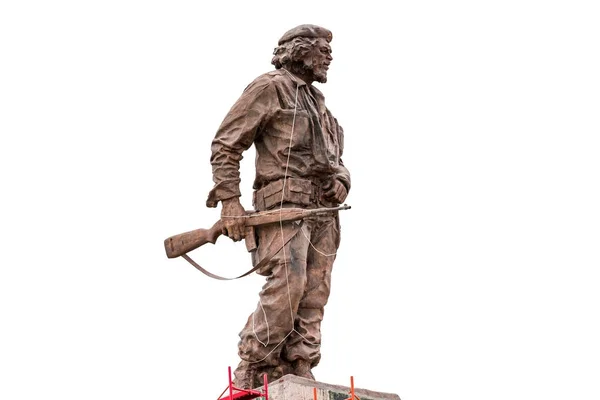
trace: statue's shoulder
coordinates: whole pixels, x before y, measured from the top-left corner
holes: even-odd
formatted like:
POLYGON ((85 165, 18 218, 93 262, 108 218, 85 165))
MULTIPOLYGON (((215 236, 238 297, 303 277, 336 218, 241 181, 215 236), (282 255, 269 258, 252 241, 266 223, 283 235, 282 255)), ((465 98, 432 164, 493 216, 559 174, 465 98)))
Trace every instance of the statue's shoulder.
POLYGON ((245 89, 245 91, 252 90, 257 90, 264 89, 270 86, 277 86, 282 84, 284 77, 280 76, 283 74, 278 70, 274 70, 276 71, 271 71, 263 74, 254 79, 245 89))
POLYGON ((281 84, 285 83, 289 79, 282 70, 274 70, 265 73, 255 78, 251 85, 254 84, 260 85, 269 84, 281 84))

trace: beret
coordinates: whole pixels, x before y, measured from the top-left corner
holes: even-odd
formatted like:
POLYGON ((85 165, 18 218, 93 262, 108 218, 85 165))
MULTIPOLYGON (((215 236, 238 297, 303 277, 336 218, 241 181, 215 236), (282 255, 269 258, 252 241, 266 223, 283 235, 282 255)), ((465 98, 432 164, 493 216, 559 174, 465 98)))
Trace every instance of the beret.
POLYGON ((291 40, 297 37, 322 38, 326 38, 327 42, 331 42, 332 38, 332 33, 328 30, 319 26, 308 24, 303 24, 291 29, 284 34, 279 40, 278 45, 282 45, 282 44, 291 40))

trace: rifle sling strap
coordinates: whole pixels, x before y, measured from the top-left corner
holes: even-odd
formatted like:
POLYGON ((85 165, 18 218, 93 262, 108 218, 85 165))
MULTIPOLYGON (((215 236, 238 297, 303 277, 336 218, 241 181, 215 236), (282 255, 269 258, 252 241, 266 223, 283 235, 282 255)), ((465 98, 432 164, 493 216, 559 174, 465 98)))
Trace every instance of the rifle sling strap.
POLYGON ((295 225, 294 229, 292 230, 286 235, 283 238, 281 246, 274 246, 271 252, 258 262, 252 269, 241 275, 233 278, 228 278, 219 276, 208 271, 202 267, 192 259, 186 253, 181 256, 197 269, 204 274, 212 278, 219 280, 233 280, 241 278, 251 274, 252 273, 265 266, 298 232, 301 228, 303 220, 299 220, 295 225))

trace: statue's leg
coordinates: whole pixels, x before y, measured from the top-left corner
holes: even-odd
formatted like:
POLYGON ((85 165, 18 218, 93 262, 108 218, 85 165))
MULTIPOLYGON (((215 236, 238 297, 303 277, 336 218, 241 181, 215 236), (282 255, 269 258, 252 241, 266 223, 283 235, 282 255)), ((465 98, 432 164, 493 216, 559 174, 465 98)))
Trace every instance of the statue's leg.
POLYGON ((334 217, 319 217, 315 222, 311 238, 312 246, 309 246, 307 257, 307 279, 306 290, 300 300, 295 322, 295 332, 287 339, 284 351, 285 358, 294 365, 294 374, 301 376, 314 379, 311 369, 319 363, 321 356, 320 350, 321 344, 321 323, 323 319, 324 309, 330 293, 332 267, 340 241, 340 235, 338 219, 334 217))
MULTIPOLYGON (((270 382, 288 372, 287 365, 281 364, 281 352, 285 339, 293 332, 295 316, 306 285, 306 258, 308 243, 306 236, 310 230, 307 226, 303 226, 304 234, 300 232, 258 272, 268 278, 259 294, 259 302, 256 309, 249 317, 245 326, 240 334, 239 355, 242 361, 235 372, 236 384, 249 386, 249 381, 255 381, 251 385, 258 386, 262 385, 262 374, 267 373, 270 382)), ((282 228, 277 224, 257 228, 258 248, 254 257, 255 264, 265 256, 273 246, 281 246, 282 228)), ((284 236, 295 227, 288 223, 283 225, 284 236)))

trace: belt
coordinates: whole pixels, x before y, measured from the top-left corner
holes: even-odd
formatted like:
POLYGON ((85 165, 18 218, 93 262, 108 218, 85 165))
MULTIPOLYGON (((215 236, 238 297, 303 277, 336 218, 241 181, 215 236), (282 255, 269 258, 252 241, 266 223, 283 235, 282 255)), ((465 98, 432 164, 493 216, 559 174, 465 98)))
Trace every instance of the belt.
POLYGON ((276 180, 263 185, 260 189, 255 191, 253 197, 253 204, 255 208, 260 211, 270 209, 282 202, 295 204, 306 207, 313 206, 321 206, 330 207, 336 205, 323 199, 323 180, 318 178, 290 178, 276 180))

